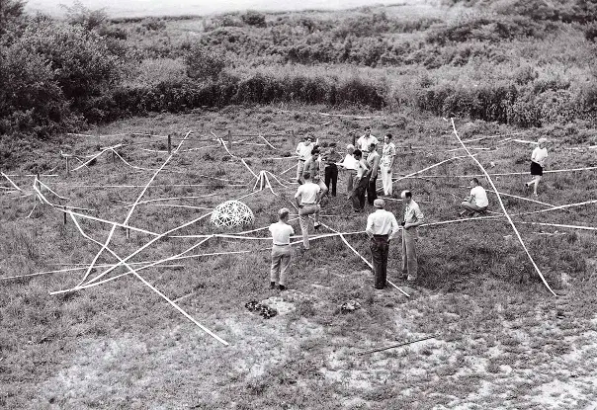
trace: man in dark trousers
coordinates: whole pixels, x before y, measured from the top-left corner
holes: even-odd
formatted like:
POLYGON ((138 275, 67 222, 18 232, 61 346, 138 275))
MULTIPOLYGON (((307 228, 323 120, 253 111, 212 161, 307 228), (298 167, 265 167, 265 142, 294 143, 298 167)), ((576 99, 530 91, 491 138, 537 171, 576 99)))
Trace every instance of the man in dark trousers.
POLYGON ((351 195, 351 199, 353 204, 353 208, 356 213, 362 212, 365 205, 365 196, 369 183, 370 168, 366 160, 363 159, 361 150, 355 150, 353 155, 355 160, 356 176, 353 183, 353 191, 351 195))
POLYGON ((370 174, 369 183, 367 189, 367 200, 369 205, 373 205, 376 198, 377 200, 377 188, 376 186, 379 168, 381 156, 376 149, 376 143, 371 143, 369 150, 369 154, 366 160, 371 169, 370 174))
POLYGON ((376 199, 374 202, 375 212, 368 216, 366 232, 371 241, 370 246, 373 258, 373 262, 375 273, 375 289, 382 289, 385 287, 387 274, 387 264, 389 245, 390 240, 398 233, 400 228, 394 215, 384 209, 385 203, 383 199, 376 199))

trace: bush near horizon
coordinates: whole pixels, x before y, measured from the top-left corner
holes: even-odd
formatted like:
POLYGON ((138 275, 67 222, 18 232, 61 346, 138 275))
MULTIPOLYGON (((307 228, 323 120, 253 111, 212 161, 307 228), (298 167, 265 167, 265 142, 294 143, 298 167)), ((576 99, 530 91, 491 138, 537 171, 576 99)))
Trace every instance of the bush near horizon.
POLYGON ((385 12, 360 10, 314 17, 308 13, 268 14, 249 12, 205 19, 145 19, 112 21, 101 11, 87 10, 80 2, 69 8, 66 22, 25 15, 21 1, 2 0, 0 39, 0 78, 6 86, 0 90, 0 134, 48 136, 63 131, 77 129, 131 115, 144 115, 151 112, 183 112, 199 107, 221 107, 232 104, 264 104, 293 103, 395 110, 417 110, 443 116, 454 115, 526 128, 557 122, 567 123, 581 120, 594 127, 597 123, 595 96, 596 73, 584 69, 597 63, 597 49, 591 27, 597 16, 596 0, 529 4, 519 0, 489 2, 489 7, 498 13, 485 13, 488 2, 469 2, 471 13, 465 17, 443 21, 433 16, 408 20, 385 12), (184 24, 201 27, 199 35, 180 34, 176 27, 184 24), (432 81, 427 83, 415 81, 422 74, 432 81), (522 60, 518 69, 513 61, 522 60), (574 42, 580 49, 568 47, 574 42))

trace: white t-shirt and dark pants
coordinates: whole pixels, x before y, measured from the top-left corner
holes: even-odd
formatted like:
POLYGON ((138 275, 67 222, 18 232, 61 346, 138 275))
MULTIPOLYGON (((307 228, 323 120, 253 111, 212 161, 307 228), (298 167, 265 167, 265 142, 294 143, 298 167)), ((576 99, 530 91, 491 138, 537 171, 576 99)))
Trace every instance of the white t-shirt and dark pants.
POLYGON ((319 213, 321 208, 317 201, 318 194, 320 193, 321 189, 318 185, 313 183, 309 180, 299 187, 294 197, 299 199, 302 206, 299 210, 299 215, 300 225, 303 237, 303 241, 304 249, 309 249, 309 215, 314 214, 315 216, 315 221, 319 221, 319 213))
POLYGON ((530 171, 531 175, 536 176, 543 176, 543 169, 545 165, 545 162, 548 156, 547 148, 536 147, 533 151, 531 161, 530 171))
POLYGON ((273 241, 272 254, 271 252, 272 259, 270 276, 270 280, 273 285, 277 283, 284 288, 286 277, 290 267, 292 251, 290 244, 290 236, 294 234, 294 230, 292 226, 282 222, 278 222, 270 225, 269 229, 272 235, 273 241))
POLYGON ((378 209, 368 216, 366 232, 371 238, 370 247, 372 254, 375 276, 375 289, 382 289, 386 286, 387 270, 387 262, 389 250, 389 241, 399 232, 399 226, 396 219, 392 213, 382 209, 378 209))

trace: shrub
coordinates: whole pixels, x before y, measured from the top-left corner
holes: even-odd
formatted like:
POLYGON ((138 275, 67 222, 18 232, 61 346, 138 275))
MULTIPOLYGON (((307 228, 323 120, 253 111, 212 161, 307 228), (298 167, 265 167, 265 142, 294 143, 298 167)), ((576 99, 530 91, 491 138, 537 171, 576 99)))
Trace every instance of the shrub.
POLYGON ((0 0, 0 43, 8 44, 8 36, 12 37, 17 35, 23 22, 25 2, 19 0, 0 0))
POLYGON ((584 33, 585 38, 589 41, 596 42, 597 40, 597 23, 592 23, 587 25, 586 25, 583 31, 584 33))
POLYGON ((142 27, 149 31, 158 31, 163 30, 167 27, 164 21, 158 18, 148 18, 150 19, 145 19, 142 23, 142 27))
POLYGON ((108 15, 103 9, 97 10, 91 10, 85 7, 81 2, 77 0, 72 7, 61 5, 66 11, 66 19, 69 24, 79 26, 88 31, 89 31, 103 27, 108 19, 108 15))
POLYGON ((199 44, 194 44, 184 58, 187 69, 187 75, 191 78, 203 80, 214 80, 218 78, 222 72, 225 66, 225 61, 219 56, 206 52, 204 47, 199 44))
POLYGON ((260 27, 266 27, 266 20, 265 15, 254 11, 248 11, 248 12, 242 15, 241 18, 242 20, 246 25, 260 27))

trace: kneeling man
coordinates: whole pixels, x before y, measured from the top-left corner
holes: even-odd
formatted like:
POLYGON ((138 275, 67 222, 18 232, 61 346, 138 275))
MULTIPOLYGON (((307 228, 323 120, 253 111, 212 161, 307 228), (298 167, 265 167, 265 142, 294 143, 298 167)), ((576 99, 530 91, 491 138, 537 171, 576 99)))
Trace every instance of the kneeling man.
POLYGON ((471 192, 469 196, 465 198, 464 202, 461 203, 461 207, 465 209, 460 213, 460 216, 465 216, 463 215, 471 216, 477 213, 486 213, 488 206, 488 201, 487 194, 485 190, 480 184, 477 178, 473 178, 470 183, 471 192))

